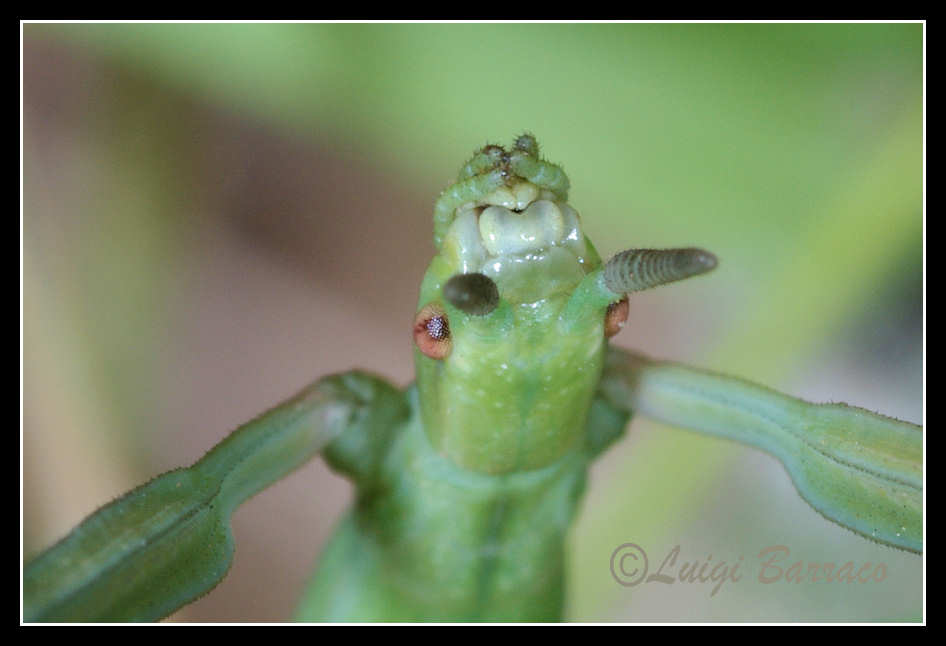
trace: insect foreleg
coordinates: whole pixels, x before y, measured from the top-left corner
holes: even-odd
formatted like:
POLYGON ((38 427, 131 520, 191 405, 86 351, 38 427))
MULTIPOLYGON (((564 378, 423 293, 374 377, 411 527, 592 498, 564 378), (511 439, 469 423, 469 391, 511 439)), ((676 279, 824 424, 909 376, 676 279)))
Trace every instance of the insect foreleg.
POLYGON ((354 473, 369 471, 387 436, 409 412, 404 394, 377 377, 354 372, 323 378, 290 399, 233 432, 191 467, 165 473, 109 504, 87 518, 64 539, 25 565, 23 577, 24 621, 157 621, 216 586, 229 569, 234 549, 230 515, 244 500, 291 472, 326 447, 342 468, 354 473))
POLYGON ((923 433, 921 427, 843 404, 811 404, 746 381, 668 362, 654 361, 628 351, 610 348, 598 393, 612 406, 682 428, 730 439, 764 450, 781 461, 803 498, 816 510, 830 520, 875 541, 918 553, 922 551, 923 533, 922 510, 923 505, 922 474, 923 433))

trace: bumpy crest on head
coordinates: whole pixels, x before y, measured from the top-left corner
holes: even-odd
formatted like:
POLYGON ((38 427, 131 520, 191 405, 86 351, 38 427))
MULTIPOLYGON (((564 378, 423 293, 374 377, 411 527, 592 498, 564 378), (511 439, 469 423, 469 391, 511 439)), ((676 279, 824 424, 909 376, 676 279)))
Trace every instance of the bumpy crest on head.
POLYGON ((560 167, 539 158, 538 143, 532 134, 526 133, 516 138, 511 148, 507 149, 491 143, 476 151, 458 173, 457 181, 442 192, 435 205, 434 226, 435 245, 439 249, 459 207, 469 203, 484 205, 492 204, 518 210, 525 207, 523 196, 514 194, 513 189, 523 180, 549 193, 559 200, 566 201, 569 187, 568 178, 560 167), (507 196, 502 188, 510 189, 507 196), (492 199, 483 200, 490 195, 492 199))
MULTIPOLYGON (((544 298, 557 297, 572 290, 586 275, 600 264, 600 259, 582 232, 579 215, 567 202, 568 180, 561 168, 538 157, 539 147, 534 136, 528 133, 516 137, 509 149, 490 143, 478 151, 461 167, 457 181, 440 196, 435 211, 435 236, 440 264, 457 275, 479 274, 493 282, 504 300, 512 304, 534 303, 544 298)), ((464 290, 453 295, 469 292, 472 283, 464 279, 464 290)), ((454 303, 459 309, 470 312, 464 306, 454 303)))

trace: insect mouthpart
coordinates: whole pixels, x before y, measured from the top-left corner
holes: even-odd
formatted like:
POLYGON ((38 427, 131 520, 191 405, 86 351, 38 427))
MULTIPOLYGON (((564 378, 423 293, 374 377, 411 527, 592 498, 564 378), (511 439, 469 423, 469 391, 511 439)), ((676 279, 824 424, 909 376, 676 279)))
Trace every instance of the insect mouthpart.
MULTIPOLYGON (((567 203, 556 200, 547 190, 528 191, 519 187, 530 184, 524 181, 513 187, 512 192, 535 194, 536 198, 524 205, 508 199, 507 205, 470 203, 461 207, 444 238, 441 254, 450 266, 459 274, 484 274, 496 283, 504 297, 512 302, 531 302, 548 294, 573 288, 596 261, 582 231, 578 213, 567 203), (512 206, 523 207, 520 212, 512 206)), ((498 198, 490 202, 503 202, 498 198)))

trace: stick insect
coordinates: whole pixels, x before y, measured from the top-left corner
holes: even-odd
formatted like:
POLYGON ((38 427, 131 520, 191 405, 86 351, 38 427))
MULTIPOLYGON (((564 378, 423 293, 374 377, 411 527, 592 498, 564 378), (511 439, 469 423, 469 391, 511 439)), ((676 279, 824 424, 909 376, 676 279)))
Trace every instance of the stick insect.
POLYGON ((558 621, 563 619, 565 539, 582 497, 589 464, 623 435, 632 415, 643 415, 678 426, 742 442, 772 454, 783 463, 801 496, 825 517, 872 540, 919 554, 922 550, 922 428, 843 404, 814 405, 739 379, 648 358, 608 346, 628 318, 628 294, 710 272, 718 264, 714 255, 699 248, 628 249, 603 262, 582 228, 580 215, 568 202, 569 180, 561 168, 541 158, 535 137, 525 133, 508 148, 490 144, 475 153, 436 202, 434 216, 435 255, 423 279, 414 324, 416 382, 404 390, 360 371, 326 377, 234 432, 192 466, 164 474, 102 508, 25 567, 23 584, 25 621, 146 621, 160 619, 212 589, 225 576, 234 552, 229 515, 243 501, 318 454, 356 485, 356 500, 323 553, 294 618, 304 621, 558 621))

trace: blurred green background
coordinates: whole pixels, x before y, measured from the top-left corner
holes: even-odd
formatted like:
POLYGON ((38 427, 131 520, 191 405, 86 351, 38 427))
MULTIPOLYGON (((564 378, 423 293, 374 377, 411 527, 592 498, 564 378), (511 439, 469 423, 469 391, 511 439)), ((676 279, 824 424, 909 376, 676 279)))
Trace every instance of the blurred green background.
MULTIPOLYGON (((571 199, 603 257, 627 247, 705 246, 722 264, 711 276, 633 297, 629 324, 614 342, 650 354, 738 375, 814 401, 844 401, 921 424, 923 415, 923 26, 918 24, 108 24, 25 24, 23 30, 24 549, 27 556, 50 544, 95 508, 159 472, 192 462, 229 431, 322 374, 359 367, 408 384, 413 372, 409 331, 421 276, 431 255, 432 202, 471 151, 489 141, 505 144, 524 129, 536 133, 546 158, 562 164, 572 179, 571 199)), ((763 453, 635 419, 626 438, 595 467, 571 545, 569 619, 588 621, 866 621, 918 619, 922 613, 922 559, 871 543, 825 520, 800 500, 781 466, 763 453), (743 579, 712 594, 706 584, 619 586, 608 572, 611 552, 626 541, 645 547, 653 569, 676 544, 683 560, 742 561, 743 579), (790 547, 788 562, 884 563, 887 579, 873 584, 758 583, 759 551, 772 544, 790 547)), ((180 621, 270 621, 287 619, 321 547, 351 495, 349 486, 317 460, 247 503, 235 516, 236 560, 228 577, 213 593, 171 617, 180 621)))

